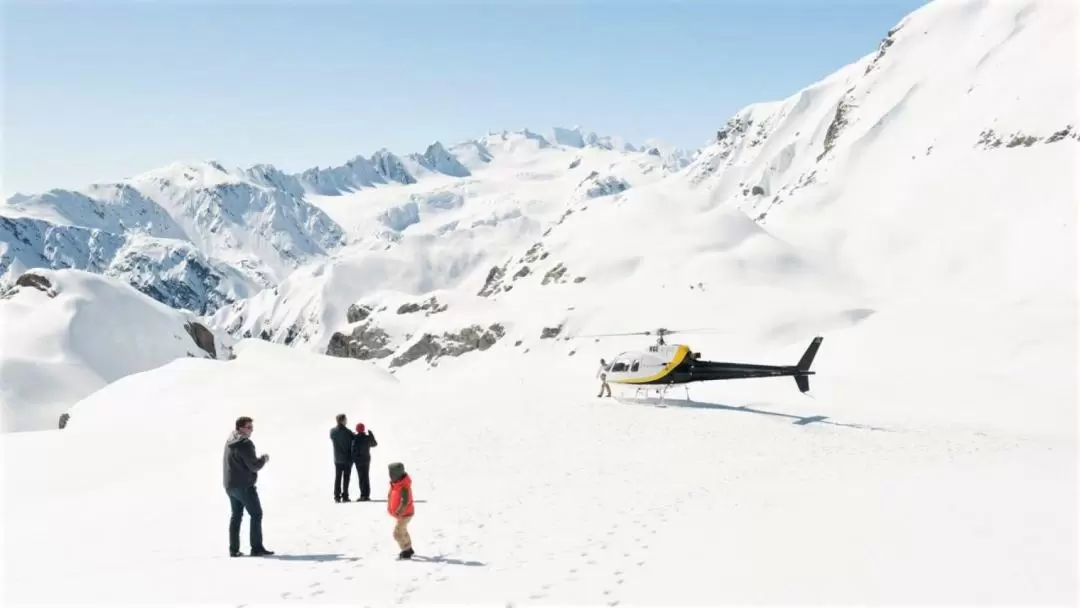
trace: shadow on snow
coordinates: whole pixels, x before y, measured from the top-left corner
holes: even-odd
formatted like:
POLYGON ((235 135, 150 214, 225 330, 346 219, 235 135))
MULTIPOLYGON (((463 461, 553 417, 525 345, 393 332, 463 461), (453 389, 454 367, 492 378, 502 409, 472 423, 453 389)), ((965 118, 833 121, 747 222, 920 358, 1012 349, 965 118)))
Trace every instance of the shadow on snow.
POLYGON ((347 557, 342 554, 335 553, 333 554, 277 554, 269 556, 262 556, 262 559, 269 559, 285 561, 318 562, 337 561, 359 561, 359 557, 347 557))
POLYGON ((755 414, 793 419, 793 424, 803 426, 817 423, 842 427, 875 431, 896 432, 890 429, 868 425, 830 421, 827 416, 821 415, 802 416, 780 412, 758 409, 747 406, 734 406, 716 403, 696 401, 691 399, 679 399, 665 398, 661 405, 659 399, 647 398, 627 398, 613 398, 620 403, 637 403, 696 409, 720 410, 751 413, 755 414))
POLYGON ((486 563, 472 560, 462 560, 446 557, 442 555, 429 556, 414 555, 410 560, 416 562, 439 563, 453 565, 469 566, 473 567, 480 566, 486 566, 486 563))

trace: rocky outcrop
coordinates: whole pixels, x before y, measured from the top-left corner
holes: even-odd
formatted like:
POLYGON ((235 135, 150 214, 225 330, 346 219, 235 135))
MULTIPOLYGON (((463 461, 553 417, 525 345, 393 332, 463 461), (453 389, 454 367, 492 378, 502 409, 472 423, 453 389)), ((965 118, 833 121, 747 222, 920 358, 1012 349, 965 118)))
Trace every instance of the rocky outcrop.
POLYGON ((59 429, 64 429, 70 419, 70 414, 66 412, 61 414, 59 418, 58 425, 59 429))
POLYGON ((578 197, 584 199, 592 199, 621 193, 631 188, 631 184, 620 178, 613 176, 601 176, 597 171, 593 171, 577 186, 578 197))
POLYGON ((212 358, 216 359, 217 357, 214 334, 202 324, 193 321, 185 324, 184 329, 190 335, 197 346, 202 350, 209 354, 212 358))
POLYGON ((561 323, 560 325, 553 327, 544 327, 541 332, 540 339, 551 339, 555 338, 562 332, 563 326, 561 323))
POLYGON ((886 51, 895 43, 895 34, 902 28, 902 24, 888 31, 886 36, 880 42, 877 54, 865 69, 864 75, 868 74, 878 67, 880 60, 886 55, 886 51))
POLYGON ((423 358, 430 364, 435 365, 438 359, 444 357, 456 357, 466 353, 478 350, 483 351, 489 348, 505 335, 505 329, 501 324, 495 323, 485 329, 479 325, 473 325, 465 328, 456 333, 444 332, 440 337, 430 333, 426 333, 403 353, 390 361, 390 368, 403 366, 423 358))
POLYGON ((568 269, 560 262, 554 267, 546 273, 542 281, 542 285, 547 285, 553 283, 557 284, 566 282, 564 276, 568 269))
POLYGON ((987 149, 1025 147, 1030 147, 1040 142, 1046 144, 1055 143, 1070 138, 1080 141, 1080 133, 1074 131, 1074 127, 1070 124, 1046 137, 1033 135, 1019 131, 1006 135, 997 134, 994 129, 987 129, 981 132, 975 146, 987 149))
POLYGON ((373 311, 371 307, 366 305, 353 304, 348 309, 346 315, 348 323, 351 324, 357 323, 368 318, 373 311))
POLYGON ((489 297, 505 290, 502 281, 505 275, 509 261, 501 267, 497 266, 493 266, 490 270, 483 286, 477 294, 482 297, 489 297))
POLYGON ((30 272, 26 272, 19 277, 15 282, 16 286, 32 287, 44 292, 48 293, 52 292, 52 285, 48 279, 40 275, 30 272))
POLYGON ((846 91, 844 96, 837 105, 833 120, 830 124, 827 130, 823 146, 823 151, 817 156, 816 160, 820 161, 831 151, 842 131, 848 124, 850 119, 850 113, 854 106, 854 100, 852 94, 854 86, 846 91))
POLYGON ((427 300, 422 303, 408 303, 404 304, 397 309, 397 314, 401 315, 424 311, 426 316, 446 311, 449 305, 439 304, 436 297, 432 296, 427 300))
POLYGON ((382 329, 375 326, 370 321, 357 327, 349 334, 335 332, 331 337, 326 351, 327 355, 339 357, 352 358, 363 360, 380 359, 390 356, 394 349, 389 347, 392 338, 382 329))

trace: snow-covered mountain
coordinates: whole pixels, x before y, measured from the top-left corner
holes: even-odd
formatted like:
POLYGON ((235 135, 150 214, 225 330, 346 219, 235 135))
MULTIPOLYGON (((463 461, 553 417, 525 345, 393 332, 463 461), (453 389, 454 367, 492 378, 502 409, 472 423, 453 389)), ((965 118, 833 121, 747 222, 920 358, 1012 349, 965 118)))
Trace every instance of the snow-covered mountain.
MULTIPOLYGON (((524 350, 544 332, 648 328, 690 319, 743 332, 794 340, 804 332, 862 322, 874 311, 900 315, 924 331, 908 333, 911 344, 875 347, 895 365, 945 332, 990 345, 1006 333, 1033 358, 1032 339, 1060 354, 1069 351, 1058 335, 1031 336, 1027 327, 1044 314, 1069 324, 1076 293, 1068 287, 1075 272, 1075 196, 1062 179, 1077 162, 1077 75, 1070 68, 1072 10, 1059 4, 974 5, 938 2, 911 14, 886 35, 878 50, 781 101, 755 104, 737 113, 683 171, 673 171, 662 157, 594 145, 578 130, 557 129, 550 138, 531 131, 494 133, 452 149, 473 172, 468 178, 359 191, 344 197, 308 197, 362 243, 339 251, 327 261, 300 270, 282 287, 218 311, 214 322, 236 334, 367 358, 395 368, 435 340, 455 345, 496 324, 524 350), (654 292, 678 302, 678 314, 643 297, 654 292), (1037 59, 1054 69, 1046 73, 1018 67, 1037 59), (433 298, 449 309, 410 312, 433 298), (926 313, 942 319, 927 326, 926 313)), ((935 349, 943 364, 964 350, 935 349)), ((989 347, 986 357, 1003 364, 1010 357, 989 347)))
POLYGON ((320 258, 344 243, 342 230, 320 210, 290 192, 258 184, 213 162, 197 164, 175 164, 119 183, 93 185, 82 191, 53 190, 40 195, 11 197, 0 209, 0 277, 9 284, 28 268, 76 268, 102 273, 125 281, 166 304, 204 313, 273 285, 307 261, 320 258))
MULTIPOLYGON (((494 154, 512 155, 512 146, 505 145, 520 135, 545 148, 565 148, 527 130, 517 134, 506 132, 447 146, 435 141, 422 153, 399 156, 383 148, 368 158, 359 156, 341 166, 288 174, 266 163, 245 169, 227 169, 218 162, 179 163, 112 184, 94 184, 80 191, 56 190, 37 195, 15 195, 0 206, 0 285, 10 285, 23 271, 33 268, 78 268, 119 278, 168 305, 206 314, 278 284, 297 267, 322 259, 345 243, 343 229, 307 201, 308 197, 345 195, 366 189, 468 177, 494 160, 494 154)), ((614 149, 611 138, 562 128, 556 132, 578 134, 573 148, 614 149)), ((667 147, 663 153, 651 147, 647 152, 661 157, 669 171, 687 165, 687 153, 667 147)), ((629 143, 617 149, 641 156, 629 143)))
MULTIPOLYGON (((970 343, 985 345, 973 366, 1032 365, 1042 356, 1071 362, 1071 345, 1060 332, 1032 333, 1048 319, 1074 323, 1075 294, 1064 277, 1075 276, 1074 199, 1061 179, 1077 160, 1075 73, 1068 68, 1074 10, 1061 4, 978 5, 935 2, 913 13, 888 33, 877 50, 782 101, 754 104, 739 112, 694 157, 631 145, 575 129, 500 131, 450 146, 434 144, 422 154, 398 157, 385 149, 335 169, 288 175, 266 165, 230 173, 215 167, 197 179, 260 195, 289 221, 272 247, 236 228, 217 240, 220 221, 204 231, 169 206, 141 224, 131 210, 80 220, 94 240, 136 224, 151 239, 187 239, 201 255, 178 270, 202 269, 231 291, 200 309, 236 338, 256 337, 321 353, 362 358, 394 370, 438 366, 440 359, 509 342, 522 352, 581 333, 646 329, 681 324, 724 328, 728 347, 762 348, 806 339, 806 334, 850 328, 851 344, 880 356, 875 364, 902 368, 931 341, 935 371, 966 357, 970 343), (899 337, 870 330, 881 317, 907 329, 899 337), (1036 60, 1058 75, 1022 69, 1036 60), (1034 251, 1046 262, 1026 263, 1034 251)), ((50 206, 20 198, 7 205, 40 221, 71 221, 50 206)), ((94 271, 117 272, 96 247, 84 247, 74 259, 94 271)), ((142 201, 163 178, 143 177, 122 201, 142 201)), ((238 223, 263 236, 276 224, 238 223)), ((171 281, 193 292, 195 282, 182 274, 171 281)), ((173 201, 199 200, 178 187, 173 201)))
POLYGON ((230 359, 232 339, 205 326, 192 313, 169 308, 120 281, 84 271, 41 269, 22 274, 14 286, 0 294, 0 418, 3 432, 57 428, 59 418, 74 403, 119 378, 149 370, 183 357, 230 359))

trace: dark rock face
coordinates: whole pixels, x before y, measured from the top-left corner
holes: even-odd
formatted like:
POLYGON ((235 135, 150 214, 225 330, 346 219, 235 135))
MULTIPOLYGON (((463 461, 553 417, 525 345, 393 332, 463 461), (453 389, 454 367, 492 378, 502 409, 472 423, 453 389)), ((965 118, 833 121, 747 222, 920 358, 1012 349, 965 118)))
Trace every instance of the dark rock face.
POLYGON ((70 414, 66 412, 60 415, 58 425, 59 429, 64 429, 70 419, 70 414))
POLYGON ((565 282, 564 276, 568 269, 560 262, 554 267, 546 273, 542 281, 541 285, 547 285, 551 283, 561 283, 565 282))
POLYGON ((356 323, 364 320, 368 318, 372 312, 371 306, 354 304, 348 308, 346 315, 347 321, 351 324, 356 323))
POLYGON ((555 327, 544 327, 541 332, 540 339, 549 339, 556 338, 561 332, 563 328, 562 324, 555 327))
POLYGON ((501 324, 495 323, 486 328, 476 325, 469 326, 455 333, 446 332, 439 336, 426 333, 403 353, 390 362, 390 368, 399 367, 423 358, 430 364, 442 357, 456 357, 475 350, 487 350, 505 335, 505 329, 501 324))
POLYGON ((501 267, 497 266, 493 266, 490 270, 483 286, 477 295, 484 297, 488 297, 497 293, 503 289, 502 280, 505 275, 507 263, 501 267))
POLYGON ((374 326, 370 321, 354 329, 349 335, 337 331, 332 335, 327 348, 326 354, 332 356, 352 358, 363 360, 378 359, 384 358, 393 353, 393 349, 388 347, 391 340, 390 336, 382 329, 374 326))
POLYGON ((397 314, 408 314, 422 311, 426 311, 424 316, 428 316, 446 311, 449 306, 438 302, 436 297, 432 296, 427 300, 422 303, 407 303, 401 306, 397 310, 397 314))
POLYGON ((31 287, 47 293, 51 297, 55 297, 55 292, 53 292, 51 282, 46 278, 38 274, 31 272, 26 272, 16 279, 15 285, 22 287, 31 287))
POLYGON ((197 322, 191 322, 184 325, 184 328, 199 348, 209 354, 213 358, 217 358, 214 334, 208 328, 197 322))

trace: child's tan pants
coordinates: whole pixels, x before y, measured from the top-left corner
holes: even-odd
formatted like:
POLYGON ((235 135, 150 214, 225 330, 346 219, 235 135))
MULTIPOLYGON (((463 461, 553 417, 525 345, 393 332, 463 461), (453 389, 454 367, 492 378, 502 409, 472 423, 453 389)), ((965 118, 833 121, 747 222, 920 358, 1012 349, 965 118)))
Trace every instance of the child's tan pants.
POLYGON ((397 517, 393 533, 393 536, 399 547, 402 551, 411 548, 411 539, 408 532, 407 527, 413 516, 397 517))

